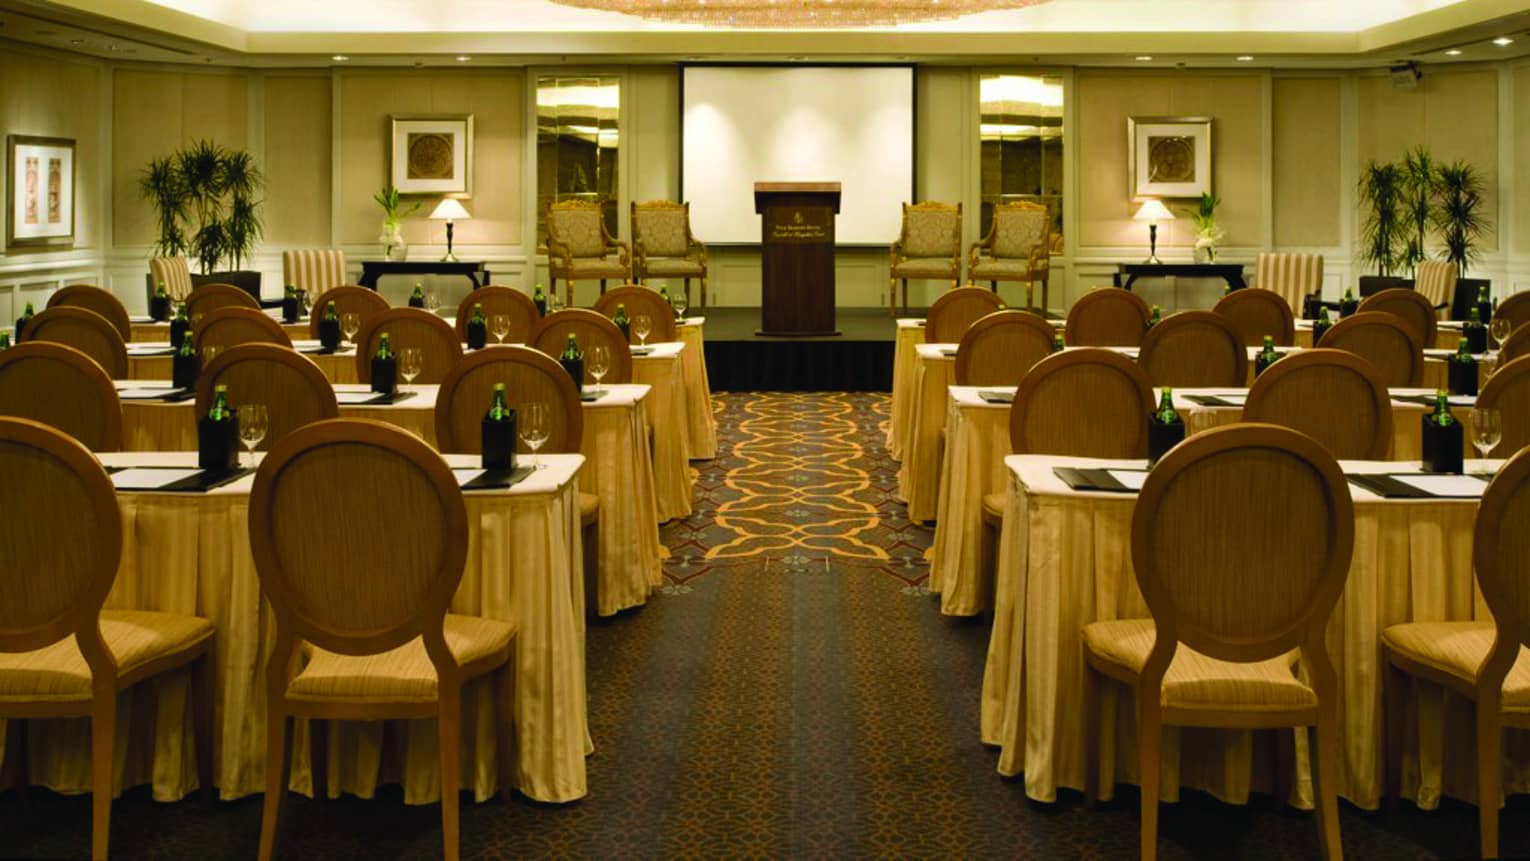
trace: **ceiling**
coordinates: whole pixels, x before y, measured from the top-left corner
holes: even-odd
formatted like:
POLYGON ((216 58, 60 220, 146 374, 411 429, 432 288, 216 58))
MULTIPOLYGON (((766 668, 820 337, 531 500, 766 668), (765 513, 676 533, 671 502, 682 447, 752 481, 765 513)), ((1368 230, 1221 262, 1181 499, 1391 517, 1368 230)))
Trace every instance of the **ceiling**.
POLYGON ((816 31, 725 30, 662 24, 614 13, 573 8, 545 0, 29 0, 0 0, 0 37, 122 60, 252 66, 374 65, 393 66, 567 64, 736 60, 916 60, 922 63, 1077 65, 1155 68, 1241 66, 1308 68, 1376 67, 1409 60, 1425 63, 1489 61, 1530 55, 1530 13, 1522 0, 1052 0, 1037 6, 893 28, 816 31), (1514 37, 1512 44, 1495 45, 1493 38, 1514 37))

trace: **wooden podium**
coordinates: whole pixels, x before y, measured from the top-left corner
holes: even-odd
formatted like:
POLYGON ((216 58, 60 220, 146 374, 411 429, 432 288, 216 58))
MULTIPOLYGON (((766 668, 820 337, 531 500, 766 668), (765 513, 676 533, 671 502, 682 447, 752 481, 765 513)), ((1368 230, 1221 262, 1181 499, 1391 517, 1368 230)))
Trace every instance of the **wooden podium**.
POLYGON ((839 336, 835 320, 835 218, 840 206, 841 187, 839 183, 755 183, 756 210, 762 217, 762 326, 756 333, 763 336, 839 336))

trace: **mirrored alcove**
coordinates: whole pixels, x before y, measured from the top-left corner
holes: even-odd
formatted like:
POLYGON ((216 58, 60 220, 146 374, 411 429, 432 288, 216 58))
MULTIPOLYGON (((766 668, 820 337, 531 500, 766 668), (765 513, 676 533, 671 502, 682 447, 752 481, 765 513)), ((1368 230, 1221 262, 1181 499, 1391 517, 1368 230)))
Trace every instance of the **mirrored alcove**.
POLYGON ((1064 169, 1064 82, 1061 76, 993 73, 980 76, 980 120, 981 176, 980 235, 987 235, 995 205, 1028 201, 1048 206, 1057 238, 1053 253, 1062 252, 1064 169))
POLYGON ((620 82, 617 76, 547 76, 537 79, 537 245, 545 253, 546 241, 545 218, 548 206, 557 201, 576 199, 600 205, 608 231, 618 236, 618 178, 620 82))

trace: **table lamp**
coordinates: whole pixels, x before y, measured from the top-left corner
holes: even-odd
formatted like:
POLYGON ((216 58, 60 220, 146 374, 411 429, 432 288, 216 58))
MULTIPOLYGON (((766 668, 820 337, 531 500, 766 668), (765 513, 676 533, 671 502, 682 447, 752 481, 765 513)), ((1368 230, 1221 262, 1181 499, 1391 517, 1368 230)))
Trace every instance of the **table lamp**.
POLYGON ((446 220, 447 254, 442 258, 443 262, 455 262, 456 259, 452 252, 453 234, 453 221, 470 219, 471 215, 462 205, 459 200, 452 198, 444 198, 428 217, 433 220, 446 220))
POLYGON ((1133 217, 1133 220, 1149 222, 1150 250, 1150 256, 1146 262, 1150 264, 1157 264, 1162 262, 1156 257, 1156 244, 1157 222, 1166 220, 1171 221, 1175 218, 1172 213, 1160 200, 1155 198, 1145 200, 1133 217))

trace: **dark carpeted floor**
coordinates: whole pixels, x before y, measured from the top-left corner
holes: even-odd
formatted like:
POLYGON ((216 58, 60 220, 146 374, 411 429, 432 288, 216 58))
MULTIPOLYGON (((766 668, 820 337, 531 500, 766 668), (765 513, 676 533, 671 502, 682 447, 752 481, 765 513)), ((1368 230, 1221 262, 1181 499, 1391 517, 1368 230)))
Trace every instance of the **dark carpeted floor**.
MULTIPOLYGON (((724 456, 700 467, 696 515, 665 527, 669 580, 645 608, 591 625, 588 638, 591 731, 598 749, 589 761, 590 796, 577 804, 547 807, 518 798, 463 805, 463 857, 942 857, 1131 858, 1136 852, 1136 795, 1125 789, 1114 803, 1093 809, 1074 794, 1051 806, 1026 801, 1021 783, 995 774, 996 753, 978 742, 977 705, 989 623, 943 617, 922 585, 930 530, 907 523, 893 498, 895 468, 882 446, 888 399, 877 395, 726 395, 718 400, 724 456)), ((395 789, 371 801, 290 799, 282 844, 284 857, 439 858, 439 808, 405 806, 395 789)), ((117 801, 113 821, 113 854, 125 858, 253 858, 261 801, 154 803, 141 788, 117 801)), ((1237 808, 1195 795, 1162 810, 1163 858, 1308 858, 1318 851, 1312 817, 1262 800, 1237 808)), ((1459 858, 1475 854, 1475 808, 1449 803, 1441 810, 1343 811, 1344 848, 1350 858, 1459 858)), ((14 793, 0 795, 0 857, 78 857, 89 852, 89 801, 34 790, 25 808, 14 793)), ((1506 852, 1530 853, 1530 808, 1521 797, 1503 817, 1506 852)))

